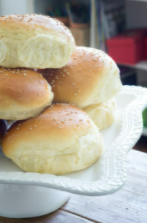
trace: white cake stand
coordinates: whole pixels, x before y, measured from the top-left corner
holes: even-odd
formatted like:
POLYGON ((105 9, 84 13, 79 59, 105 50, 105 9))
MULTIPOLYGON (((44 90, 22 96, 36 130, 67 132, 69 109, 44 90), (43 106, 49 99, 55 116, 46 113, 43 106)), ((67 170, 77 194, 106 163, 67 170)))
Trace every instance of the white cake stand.
POLYGON ((117 97, 117 114, 115 123, 111 127, 104 130, 102 132, 104 139, 104 146, 105 150, 103 155, 100 160, 90 167, 85 170, 63 176, 57 176, 46 174, 25 173, 8 159, 0 151, 0 216, 15 218, 24 218, 41 216, 52 212, 61 207, 69 198, 71 193, 94 196, 106 195, 118 191, 124 184, 126 180, 126 164, 127 154, 129 151, 135 144, 139 138, 142 132, 142 111, 147 105, 147 88, 124 86, 121 92, 117 97))

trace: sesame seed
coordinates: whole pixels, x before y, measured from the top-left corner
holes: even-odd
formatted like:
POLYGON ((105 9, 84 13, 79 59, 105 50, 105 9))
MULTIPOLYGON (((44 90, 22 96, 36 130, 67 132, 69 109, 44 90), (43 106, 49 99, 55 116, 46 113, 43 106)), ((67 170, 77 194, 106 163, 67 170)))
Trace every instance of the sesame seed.
POLYGON ((29 129, 32 130, 32 128, 29 129))

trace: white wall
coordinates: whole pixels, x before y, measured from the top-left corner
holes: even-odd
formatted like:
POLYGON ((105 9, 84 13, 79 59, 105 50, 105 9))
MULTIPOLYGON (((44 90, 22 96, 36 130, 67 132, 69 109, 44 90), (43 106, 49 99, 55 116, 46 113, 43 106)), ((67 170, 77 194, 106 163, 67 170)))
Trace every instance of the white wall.
POLYGON ((0 0, 0 15, 5 15, 16 14, 20 14, 33 13, 33 1, 35 0, 0 0))

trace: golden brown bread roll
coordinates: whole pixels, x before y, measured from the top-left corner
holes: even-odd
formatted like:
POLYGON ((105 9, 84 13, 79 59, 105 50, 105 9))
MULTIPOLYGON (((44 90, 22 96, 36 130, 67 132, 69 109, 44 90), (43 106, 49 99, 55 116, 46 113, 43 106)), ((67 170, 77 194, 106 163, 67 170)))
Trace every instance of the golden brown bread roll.
POLYGON ((50 85, 47 82, 42 76, 42 75, 34 71, 26 69, 14 69, 0 68, 0 119, 13 120, 20 120, 29 118, 34 116, 38 114, 45 108, 52 103, 53 95, 50 85))
POLYGON ((58 68, 63 67, 67 63, 69 58, 73 52, 75 47, 74 39, 69 29, 60 22, 48 16, 38 15, 16 15, 4 16, 0 17, 0 66, 12 68, 22 67, 31 68, 58 68))
POLYGON ((83 111, 79 109, 75 106, 66 104, 56 104, 47 108, 43 113, 36 117, 28 120, 15 123, 8 131, 5 136, 2 143, 2 147, 4 154, 8 157, 21 168, 26 171, 33 172, 43 173, 58 174, 64 174, 83 169, 93 164, 101 156, 103 148, 101 135, 98 129, 88 115, 83 111))
POLYGON ((96 125, 100 130, 104 129, 110 126, 114 123, 115 119, 116 109, 116 100, 114 99, 112 99, 107 102, 103 103, 90 105, 85 108, 84 109, 84 110, 91 118, 96 125))
POLYGON ((48 69, 40 71, 47 80, 51 85, 54 93, 54 102, 65 103, 72 103, 82 108, 83 108, 92 104, 96 104, 105 102, 112 98, 120 91, 121 87, 121 83, 119 75, 119 70, 117 66, 113 60, 106 54, 102 51, 90 48, 82 47, 76 47, 75 51, 69 60, 67 65, 60 69, 48 69))
POLYGON ((7 125, 5 120, 0 120, 0 143, 1 145, 1 141, 4 136, 5 132, 6 134, 7 129, 7 125))

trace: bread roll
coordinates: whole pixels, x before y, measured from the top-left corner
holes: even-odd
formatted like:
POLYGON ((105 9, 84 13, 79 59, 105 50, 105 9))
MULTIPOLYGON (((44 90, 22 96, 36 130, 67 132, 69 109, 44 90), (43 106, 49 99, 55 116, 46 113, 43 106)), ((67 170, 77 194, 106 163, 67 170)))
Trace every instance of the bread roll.
POLYGON ((34 71, 26 69, 14 69, 0 68, 0 119, 13 120, 20 120, 29 118, 35 116, 41 112, 46 107, 51 104, 53 98, 53 94, 50 86, 47 82, 42 76, 42 75, 34 71))
POLYGON ((37 117, 30 119, 26 121, 20 122, 15 123, 10 129, 5 136, 2 143, 3 153, 8 157, 21 168, 26 171, 32 172, 56 174, 57 175, 71 173, 71 172, 81 170, 91 165, 98 160, 102 153, 102 148, 103 148, 101 136, 98 129, 88 115, 83 111, 72 105, 64 104, 55 104, 45 110, 42 114, 37 117))
POLYGON ((74 39, 70 31, 60 22, 48 16, 38 15, 12 15, 8 16, 4 16, 0 17, 0 66, 12 68, 22 67, 31 68, 58 68, 63 67, 67 63, 69 58, 73 52, 75 45, 74 39))
POLYGON ((3 139, 5 132, 6 134, 7 129, 7 125, 5 120, 0 120, 0 143, 1 145, 2 137, 3 139))
POLYGON ((104 129, 110 126, 114 123, 115 119, 116 109, 116 100, 114 99, 112 99, 107 102, 99 104, 94 104, 87 107, 84 110, 91 118, 93 121, 97 126, 100 130, 104 129))
POLYGON ((106 54, 102 51, 90 48, 82 47, 76 47, 75 51, 69 60, 67 65, 60 69, 48 69, 41 71, 43 75, 48 81, 52 85, 52 89, 54 93, 54 103, 72 103, 82 108, 86 107, 92 104, 96 104, 105 102, 112 98, 120 91, 121 87, 121 83, 119 75, 119 70, 117 66, 113 60, 106 54))

